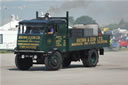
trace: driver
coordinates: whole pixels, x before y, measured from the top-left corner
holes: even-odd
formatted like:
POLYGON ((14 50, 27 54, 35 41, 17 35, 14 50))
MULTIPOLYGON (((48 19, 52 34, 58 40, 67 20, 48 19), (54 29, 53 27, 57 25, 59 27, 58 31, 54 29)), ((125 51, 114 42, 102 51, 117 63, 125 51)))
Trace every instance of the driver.
POLYGON ((54 32, 54 28, 50 26, 49 28, 48 26, 48 34, 53 34, 54 32))

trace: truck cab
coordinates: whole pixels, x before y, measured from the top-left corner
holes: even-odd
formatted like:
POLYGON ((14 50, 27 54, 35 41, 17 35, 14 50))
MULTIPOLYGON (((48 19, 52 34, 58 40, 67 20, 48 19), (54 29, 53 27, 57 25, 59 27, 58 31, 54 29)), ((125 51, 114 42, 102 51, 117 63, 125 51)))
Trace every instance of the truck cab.
POLYGON ((25 54, 25 52, 29 53, 25 50, 29 50, 29 52, 31 52, 35 51, 35 53, 47 53, 47 52, 56 48, 57 47, 55 46, 60 47, 59 49, 62 51, 66 51, 66 47, 64 45, 65 42, 64 42, 66 38, 66 25, 67 25, 65 20, 57 19, 41 20, 36 19, 34 20, 25 20, 20 22, 19 25, 18 37, 17 44, 17 50, 20 52, 24 52, 25 54), (62 50, 61 48, 62 46, 63 48, 62 50), (61 41, 60 39, 61 37, 61 41))

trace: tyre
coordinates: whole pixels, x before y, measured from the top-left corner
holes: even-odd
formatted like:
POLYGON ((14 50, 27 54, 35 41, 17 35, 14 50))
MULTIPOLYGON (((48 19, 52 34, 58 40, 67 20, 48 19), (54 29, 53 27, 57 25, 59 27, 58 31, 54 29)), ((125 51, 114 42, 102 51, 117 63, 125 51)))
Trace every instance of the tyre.
POLYGON ((65 57, 63 61, 63 67, 65 68, 70 66, 71 62, 71 58, 67 57, 65 57))
POLYGON ((52 55, 45 57, 45 61, 44 59, 45 65, 47 70, 57 70, 61 68, 62 64, 62 57, 60 53, 58 52, 54 52, 52 55))
POLYGON ((28 58, 23 57, 25 58, 22 58, 23 55, 16 55, 15 59, 15 63, 18 69, 21 70, 27 70, 31 67, 32 67, 33 64, 32 59, 33 58, 26 57, 28 58))
POLYGON ((81 59, 83 63, 84 66, 87 67, 95 67, 97 65, 99 58, 98 52, 95 50, 91 50, 87 52, 89 53, 84 57, 81 59))

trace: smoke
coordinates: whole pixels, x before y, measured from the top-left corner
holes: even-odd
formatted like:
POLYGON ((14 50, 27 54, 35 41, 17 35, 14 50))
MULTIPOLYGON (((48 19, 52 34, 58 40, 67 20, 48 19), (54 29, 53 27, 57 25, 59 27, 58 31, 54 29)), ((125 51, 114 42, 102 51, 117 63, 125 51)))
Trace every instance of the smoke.
POLYGON ((120 20, 123 19, 126 21, 128 21, 128 1, 98 1, 94 3, 90 5, 89 4, 88 11, 85 12, 89 14, 87 15, 89 15, 95 18, 98 22, 99 23, 105 24, 114 23, 119 23, 120 20), (104 22, 106 23, 103 23, 104 22))
POLYGON ((50 7, 50 10, 49 8, 48 12, 55 13, 59 13, 71 10, 77 8, 84 8, 88 7, 88 5, 94 0, 68 0, 70 1, 66 1, 60 6, 59 7, 55 6, 50 7))

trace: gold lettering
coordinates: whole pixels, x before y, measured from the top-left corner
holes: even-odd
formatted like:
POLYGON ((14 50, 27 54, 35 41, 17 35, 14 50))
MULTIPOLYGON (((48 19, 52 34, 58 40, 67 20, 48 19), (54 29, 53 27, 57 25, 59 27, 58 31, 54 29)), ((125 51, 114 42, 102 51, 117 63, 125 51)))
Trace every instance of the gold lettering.
POLYGON ((31 48, 32 49, 36 49, 36 46, 19 46, 19 48, 23 48, 26 49, 31 48))
POLYGON ((83 45, 83 43, 72 43, 72 46, 79 46, 83 45))
POLYGON ((78 43, 81 42, 85 42, 86 40, 86 38, 79 38, 75 41, 78 43))
POLYGON ((104 44, 109 42, 107 40, 103 40, 101 41, 97 41, 97 44, 104 44))
POLYGON ((56 36, 56 46, 58 47, 62 46, 61 41, 62 43, 62 36, 56 36))
POLYGON ((63 45, 64 46, 66 46, 66 40, 62 41, 64 42, 63 45))
POLYGON ((27 43, 18 43, 18 45, 31 45, 38 46, 39 44, 27 43))
POLYGON ((20 36, 17 38, 22 39, 40 39, 40 36, 20 36))
POLYGON ((37 43, 41 41, 37 41, 25 40, 18 40, 18 44, 20 42, 37 42, 37 43))

